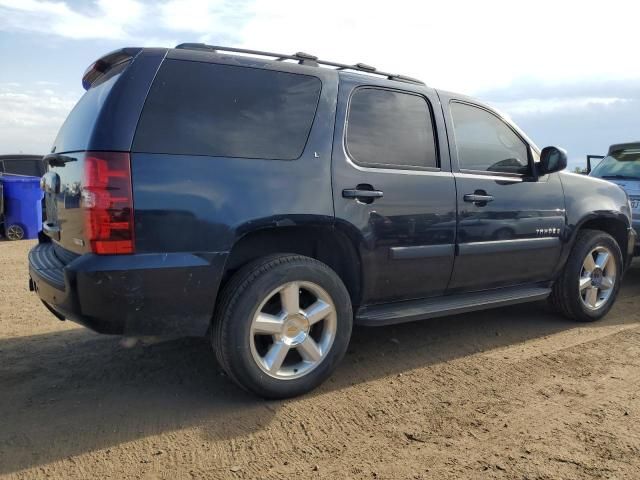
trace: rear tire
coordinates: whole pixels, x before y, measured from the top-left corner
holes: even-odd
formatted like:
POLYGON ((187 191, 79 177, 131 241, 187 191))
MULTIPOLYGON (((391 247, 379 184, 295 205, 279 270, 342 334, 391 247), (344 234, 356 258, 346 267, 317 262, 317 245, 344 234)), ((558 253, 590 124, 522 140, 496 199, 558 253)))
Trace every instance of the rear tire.
POLYGON ((550 298, 550 302, 554 309, 568 318, 583 322, 590 322, 598 320, 608 313, 614 303, 619 290, 623 271, 623 257, 619 246, 613 237, 604 232, 596 230, 584 230, 578 233, 578 237, 561 274, 554 284, 550 298))
POLYGON ((244 389, 266 398, 285 398, 300 395, 313 389, 329 377, 346 352, 351 333, 353 317, 350 297, 341 279, 326 265, 314 259, 298 255, 275 255, 262 258, 240 269, 230 280, 223 290, 216 310, 212 332, 212 343, 220 364, 231 379, 244 389))

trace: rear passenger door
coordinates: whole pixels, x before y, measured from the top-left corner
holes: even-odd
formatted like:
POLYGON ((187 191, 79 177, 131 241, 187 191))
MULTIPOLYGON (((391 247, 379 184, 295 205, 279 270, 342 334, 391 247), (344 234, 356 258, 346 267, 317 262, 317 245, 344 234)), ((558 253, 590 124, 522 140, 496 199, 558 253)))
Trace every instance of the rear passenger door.
POLYGON ((550 280, 558 261, 562 245, 560 239, 565 223, 565 212, 563 190, 557 174, 537 176, 535 164, 537 153, 523 136, 509 123, 487 108, 465 101, 441 97, 447 113, 448 129, 454 141, 452 151, 457 189, 458 213, 457 246, 458 252, 449 288, 450 292, 481 290, 550 280))
POLYGON ((388 302, 442 295, 447 285, 453 265, 455 224, 455 186, 451 171, 442 114, 437 96, 434 91, 421 86, 381 80, 373 84, 361 76, 343 75, 340 82, 332 162, 332 171, 336 224, 358 241, 362 260, 363 286, 363 304, 388 302))

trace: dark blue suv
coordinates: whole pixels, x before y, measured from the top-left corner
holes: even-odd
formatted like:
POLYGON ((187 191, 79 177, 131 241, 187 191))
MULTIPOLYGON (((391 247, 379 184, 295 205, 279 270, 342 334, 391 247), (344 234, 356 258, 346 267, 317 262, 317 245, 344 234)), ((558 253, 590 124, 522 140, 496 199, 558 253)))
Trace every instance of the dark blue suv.
POLYGON ((374 326, 410 321, 547 298, 566 316, 582 321, 598 320, 611 308, 635 243, 629 200, 624 191, 609 182, 563 172, 567 156, 554 146, 539 150, 514 124, 490 108, 468 97, 433 89, 412 78, 386 73, 364 64, 347 65, 319 60, 307 54, 286 55, 185 43, 173 49, 129 48, 113 52, 95 62, 83 76, 86 92, 63 125, 46 160, 49 169, 43 178, 47 216, 38 245, 30 252, 30 286, 57 318, 73 320, 103 333, 133 336, 210 336, 220 364, 238 385, 272 399, 305 393, 327 378, 346 352, 353 322, 374 326))

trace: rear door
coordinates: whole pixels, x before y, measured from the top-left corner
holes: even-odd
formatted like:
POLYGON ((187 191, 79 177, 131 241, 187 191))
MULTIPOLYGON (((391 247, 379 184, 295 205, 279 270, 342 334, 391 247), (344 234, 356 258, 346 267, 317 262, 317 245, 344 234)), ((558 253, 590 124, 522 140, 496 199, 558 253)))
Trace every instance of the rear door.
POLYGON ((443 120, 437 95, 429 88, 394 82, 369 83, 368 77, 344 75, 341 79, 333 149, 332 167, 335 213, 338 225, 359 241, 364 284, 363 303, 379 303, 441 295, 447 286, 453 263, 455 227, 455 187, 450 165, 443 120))
POLYGON ((458 221, 457 228, 457 254, 449 291, 470 291, 538 282, 550 279, 557 264, 561 250, 561 237, 565 223, 565 211, 563 190, 557 174, 537 176, 535 165, 538 154, 518 130, 488 108, 467 101, 448 98, 441 96, 454 146, 452 153, 457 189, 458 221))
POLYGON ((126 66, 124 63, 121 67, 112 69, 100 83, 90 88, 81 98, 67 118, 60 131, 54 144, 57 149, 55 153, 45 156, 45 161, 48 166, 48 171, 44 176, 46 219, 43 225, 43 231, 64 248, 79 254, 90 252, 90 245, 86 242, 85 227, 85 213, 81 207, 81 200, 85 179, 85 151, 89 147, 93 131, 105 102, 114 86, 121 76, 126 66))
MULTIPOLYGON (((124 196, 131 196, 131 187, 125 178, 129 169, 129 154, 137 123, 149 88, 166 50, 158 49, 149 49, 137 54, 139 49, 124 49, 109 54, 97 61, 85 74, 83 85, 88 89, 75 106, 65 121, 54 142, 51 154, 44 158, 48 170, 44 177, 46 217, 42 230, 64 249, 80 254, 91 251, 88 227, 95 233, 99 225, 92 221, 88 223, 87 210, 97 211, 95 200, 105 200, 118 194, 115 182, 129 190, 124 196), (107 194, 99 197, 88 192, 96 186, 87 185, 88 174, 104 183, 107 194)), ((114 205, 110 212, 99 220, 102 227, 122 223, 115 213, 123 210, 120 205, 114 205)))

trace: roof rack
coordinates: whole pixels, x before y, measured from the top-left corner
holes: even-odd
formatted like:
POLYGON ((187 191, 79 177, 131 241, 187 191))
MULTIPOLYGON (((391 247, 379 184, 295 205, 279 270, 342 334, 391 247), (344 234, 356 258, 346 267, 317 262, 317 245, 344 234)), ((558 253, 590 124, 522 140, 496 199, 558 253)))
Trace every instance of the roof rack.
POLYGON ((362 63, 358 63, 354 65, 348 65, 330 61, 320 60, 316 56, 303 52, 298 52, 291 55, 238 48, 207 45, 203 43, 181 43, 174 48, 179 49, 183 49, 229 52, 271 57, 276 61, 294 60, 303 65, 316 66, 324 65, 333 67, 337 70, 348 70, 361 72, 383 76, 390 80, 394 80, 413 84, 426 85, 422 81, 411 77, 379 71, 375 67, 362 63))

